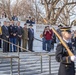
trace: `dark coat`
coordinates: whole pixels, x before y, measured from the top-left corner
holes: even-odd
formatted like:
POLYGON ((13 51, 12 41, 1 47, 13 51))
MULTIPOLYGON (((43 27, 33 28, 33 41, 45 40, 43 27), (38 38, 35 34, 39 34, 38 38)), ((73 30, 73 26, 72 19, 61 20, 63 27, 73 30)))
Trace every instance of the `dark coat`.
POLYGON ((59 29, 57 29, 57 33, 61 36, 61 30, 59 29))
POLYGON ((32 24, 32 21, 31 20, 27 20, 26 23, 28 23, 32 24))
MULTIPOLYGON (((7 27, 3 25, 2 28, 2 38, 7 41, 10 39, 6 37, 9 36, 9 34, 8 27, 7 27)), ((8 47, 8 43, 4 41, 3 42, 3 52, 8 52, 9 51, 8 47)))
POLYGON ((2 29, 2 38, 5 39, 9 39, 5 36, 9 36, 9 34, 8 27, 5 27, 3 24, 2 29))
POLYGON ((74 37, 73 39, 72 37, 73 46, 76 47, 76 37, 74 37))
POLYGON ((12 19, 14 21, 18 21, 18 17, 17 16, 13 16, 12 19))
POLYGON ((11 25, 8 27, 9 31, 9 37, 12 38, 13 38, 13 26, 11 25))
POLYGON ((29 40, 33 40, 34 38, 34 29, 32 29, 32 32, 30 28, 29 27, 28 32, 28 36, 29 40))
POLYGON ((17 26, 13 26, 13 34, 16 34, 16 36, 12 36, 16 38, 17 38, 17 31, 18 27, 17 26))
POLYGON ((21 37, 23 33, 23 30, 21 26, 17 28, 17 35, 18 39, 20 35, 21 37))
MULTIPOLYGON (((63 44, 58 44, 56 50, 57 50, 56 53, 56 59, 59 63, 60 62, 59 72, 58 75, 75 75, 75 71, 74 62, 72 62, 69 55, 67 51, 62 45, 63 44)), ((71 44, 66 44, 68 45, 70 50, 73 52, 72 48, 72 44, 70 43, 71 44)))
POLYGON ((29 27, 28 32, 28 39, 29 37, 28 44, 28 50, 33 51, 33 46, 34 34, 34 29, 30 29, 29 27))

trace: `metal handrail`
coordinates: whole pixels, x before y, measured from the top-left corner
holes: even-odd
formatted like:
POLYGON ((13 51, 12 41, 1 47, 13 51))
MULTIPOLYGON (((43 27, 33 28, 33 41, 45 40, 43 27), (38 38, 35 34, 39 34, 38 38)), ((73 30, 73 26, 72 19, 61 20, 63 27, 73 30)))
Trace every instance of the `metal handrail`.
POLYGON ((19 56, 0 56, 0 58, 5 59, 3 58, 9 59, 10 57, 10 61, 11 69, 10 71, 11 75, 13 75, 12 68, 12 62, 13 58, 17 58, 18 60, 18 75, 20 75, 20 60, 19 56))
MULTIPOLYGON (((46 55, 49 56, 49 75, 51 75, 51 57, 56 55, 55 54, 55 53, 51 54, 45 54, 46 55)), ((44 55, 44 54, 41 54, 40 58, 41 60, 41 74, 43 71, 43 67, 42 62, 43 64, 42 55, 44 55)), ((37 59, 36 63, 38 61, 37 59)))
MULTIPOLYGON (((41 60, 41 74, 43 71, 43 67, 42 63, 43 61, 42 56, 45 55, 49 56, 49 75, 51 75, 51 56, 55 56, 55 54, 51 54, 46 52, 47 53, 37 52, 32 52, 19 46, 5 40, 1 38, 0 39, 1 40, 2 40, 10 44, 12 44, 17 47, 27 51, 30 53, 34 53, 36 55, 40 56, 40 59, 38 59, 35 63, 38 61, 41 60)), ((13 75, 12 70, 12 59, 14 58, 18 58, 18 75, 20 75, 20 62, 19 53, 19 49, 18 51, 18 56, 8 56, 4 57, 6 56, 1 56, 0 58, 10 58, 11 60, 11 75, 13 75)))
MULTIPOLYGON (((31 51, 26 49, 22 47, 12 43, 4 39, 0 38, 0 40, 2 40, 7 43, 11 44, 17 47, 17 48, 21 48, 23 50, 27 50, 25 51, 31 52, 31 51)), ((18 51, 18 56, 19 54, 19 49, 18 51)))
MULTIPOLYGON (((35 63, 38 63, 36 62, 40 61, 41 67, 41 73, 43 73, 43 55, 47 55, 49 58, 49 75, 51 75, 51 57, 56 55, 55 54, 55 53, 52 54, 48 53, 33 53, 37 55, 37 56, 41 56, 40 57, 35 63)), ((13 75, 12 68, 12 59, 14 58, 18 58, 18 75, 20 75, 20 60, 19 56, 0 56, 0 58, 8 58, 6 59, 10 58, 11 69, 10 73, 12 74, 10 75, 13 75)))
POLYGON ((43 57, 41 56, 46 55, 49 57, 49 75, 51 75, 51 57, 56 55, 55 54, 55 53, 50 54, 52 53, 43 53, 39 52, 35 53, 35 52, 33 53, 37 56, 40 56, 40 58, 34 63, 33 64, 37 63, 39 60, 40 62, 41 67, 40 65, 41 69, 41 73, 43 73, 43 57))
MULTIPOLYGON (((33 52, 29 50, 17 45, 10 42, 4 39, 0 38, 0 40, 6 41, 5 42, 13 45, 17 47, 17 48, 21 48, 22 49, 29 52, 33 52)), ((36 38, 33 39, 43 42, 42 41, 36 38)), ((18 56, 19 54, 19 49, 18 51, 18 56)))
MULTIPOLYGON (((51 75, 51 56, 55 56, 55 53, 51 54, 46 52, 45 53, 39 52, 32 52, 19 46, 5 40, 1 38, 0 39, 10 44, 12 44, 17 47, 25 50, 29 52, 30 53, 34 53, 36 55, 40 56, 40 59, 38 59, 35 63, 40 60, 41 61, 41 74, 43 71, 43 58, 42 60, 43 57, 41 56, 45 55, 49 56, 49 75, 51 75)), ((18 52, 18 56, 5 56, 7 57, 3 56, 0 56, 0 58, 10 58, 11 60, 11 75, 13 75, 12 70, 12 59, 14 58, 18 58, 18 75, 20 75, 20 64, 19 51, 18 52)))

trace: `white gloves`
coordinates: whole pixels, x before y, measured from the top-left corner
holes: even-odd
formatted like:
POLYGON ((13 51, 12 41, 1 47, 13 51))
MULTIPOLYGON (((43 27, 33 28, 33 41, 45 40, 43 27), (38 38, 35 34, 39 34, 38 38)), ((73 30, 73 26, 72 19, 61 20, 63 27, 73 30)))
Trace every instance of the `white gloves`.
POLYGON ((71 56, 70 59, 71 57, 71 61, 73 61, 73 63, 76 58, 75 56, 71 56))

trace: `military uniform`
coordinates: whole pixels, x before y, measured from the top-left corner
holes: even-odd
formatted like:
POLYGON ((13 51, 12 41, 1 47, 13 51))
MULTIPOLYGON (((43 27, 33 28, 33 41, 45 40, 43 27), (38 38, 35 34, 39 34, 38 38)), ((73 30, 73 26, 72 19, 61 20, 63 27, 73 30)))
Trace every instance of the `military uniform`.
MULTIPOLYGON (((57 46, 56 51, 56 58, 57 62, 60 62, 60 65, 58 75, 75 75, 75 67, 73 66, 75 66, 73 61, 71 61, 71 59, 67 51, 61 43, 60 42, 57 46)), ((68 46, 72 53, 73 52, 74 54, 72 47, 72 42, 68 41, 70 42, 65 41, 65 42, 68 46)))
MULTIPOLYGON (((18 27, 17 26, 13 26, 13 44, 17 45, 17 29, 18 27), (15 34, 15 35, 14 36, 14 34, 15 34)), ((13 51, 16 52, 17 51, 17 47, 13 45, 13 51)))
POLYGON ((23 48, 27 49, 27 45, 28 39, 28 29, 27 28, 23 28, 23 37, 22 35, 23 43, 23 48))

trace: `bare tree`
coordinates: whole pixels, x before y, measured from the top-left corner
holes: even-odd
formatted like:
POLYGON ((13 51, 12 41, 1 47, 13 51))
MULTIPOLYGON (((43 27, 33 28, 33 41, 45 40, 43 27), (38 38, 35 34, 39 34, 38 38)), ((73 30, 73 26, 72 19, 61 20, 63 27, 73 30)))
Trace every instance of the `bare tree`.
POLYGON ((58 19, 59 21, 59 18, 64 18, 60 15, 63 14, 64 15, 66 20, 64 22, 62 22, 66 25, 70 23, 66 23, 71 19, 69 19, 69 15, 70 9, 69 8, 70 6, 71 10, 76 3, 76 0, 41 0, 42 5, 44 5, 46 13, 46 20, 52 24, 53 25, 54 23, 55 25, 58 19), (71 7, 72 7, 72 8, 71 9, 71 7), (66 11, 66 12, 65 13, 65 11, 66 11))
POLYGON ((43 16, 43 18, 45 18, 49 24, 50 22, 52 26, 53 25, 61 23, 65 25, 70 25, 71 24, 70 21, 70 15, 71 17, 70 13, 73 11, 70 11, 75 9, 73 9, 76 5, 76 0, 16 0, 15 2, 11 3, 12 0, 0 0, 0 15, 2 11, 5 11, 8 16, 9 19, 11 19, 11 16, 15 13, 19 16, 23 18, 24 18, 25 21, 26 17, 31 16, 35 17, 38 23, 41 21, 43 23, 41 16, 42 14, 43 16))
POLYGON ((2 12, 5 12, 10 20, 11 16, 11 9, 10 11, 11 7, 11 0, 0 0, 0 10, 1 8, 0 13, 1 11, 0 16, 2 12))
POLYGON ((20 16, 25 17, 23 16, 27 17, 31 15, 31 16, 35 16, 35 11, 32 4, 32 1, 26 0, 19 0, 21 1, 17 2, 19 4, 15 4, 14 7, 13 12, 14 10, 18 12, 16 13, 20 16))

